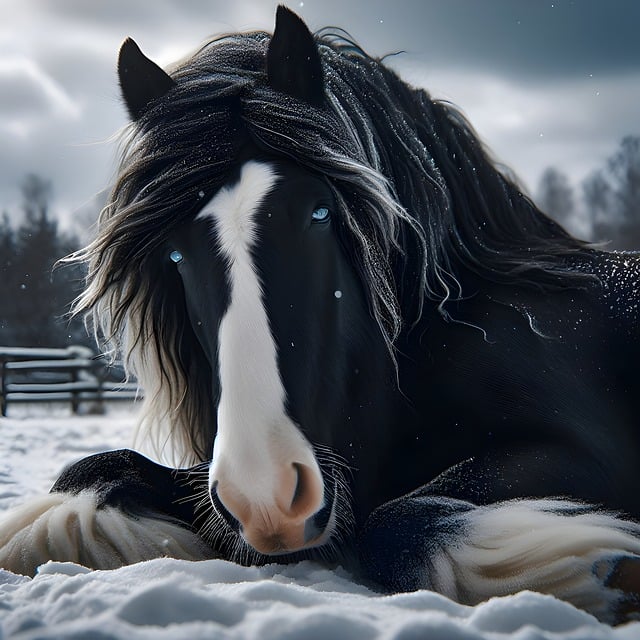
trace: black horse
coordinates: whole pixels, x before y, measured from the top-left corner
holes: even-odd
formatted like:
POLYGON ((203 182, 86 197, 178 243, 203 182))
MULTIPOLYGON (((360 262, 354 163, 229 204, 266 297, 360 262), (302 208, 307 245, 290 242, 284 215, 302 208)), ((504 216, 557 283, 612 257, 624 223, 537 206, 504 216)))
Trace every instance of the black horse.
POLYGON ((536 208, 512 180, 497 169, 459 111, 404 83, 395 73, 342 36, 325 31, 313 36, 297 16, 280 6, 274 32, 231 35, 214 40, 168 74, 142 55, 135 42, 127 40, 120 51, 119 74, 124 99, 132 118, 119 174, 95 241, 73 259, 89 263, 87 287, 75 309, 92 315, 98 333, 126 355, 146 394, 138 440, 179 470, 162 466, 132 451, 110 452, 86 459, 66 470, 46 499, 6 516, 0 530, 0 564, 26 573, 47 558, 75 560, 97 567, 109 567, 160 555, 195 558, 217 556, 243 563, 290 562, 305 558, 347 565, 356 577, 389 592, 431 588, 468 604, 527 588, 558 595, 610 622, 634 616, 640 592, 640 475, 638 289, 640 260, 635 254, 603 253, 574 238, 536 208))

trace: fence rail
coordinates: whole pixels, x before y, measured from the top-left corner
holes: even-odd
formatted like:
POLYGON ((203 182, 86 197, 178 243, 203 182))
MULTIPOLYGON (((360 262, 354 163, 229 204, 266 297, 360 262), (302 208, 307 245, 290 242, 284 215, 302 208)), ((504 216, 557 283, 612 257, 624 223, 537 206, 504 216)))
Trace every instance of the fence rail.
POLYGON ((140 398, 141 394, 135 382, 125 382, 122 375, 101 356, 97 356, 86 346, 71 346, 65 349, 14 347, 0 347, 0 406, 2 416, 7 416, 8 404, 34 402, 69 402, 74 413, 78 412, 82 403, 102 403, 107 400, 134 400, 140 398))

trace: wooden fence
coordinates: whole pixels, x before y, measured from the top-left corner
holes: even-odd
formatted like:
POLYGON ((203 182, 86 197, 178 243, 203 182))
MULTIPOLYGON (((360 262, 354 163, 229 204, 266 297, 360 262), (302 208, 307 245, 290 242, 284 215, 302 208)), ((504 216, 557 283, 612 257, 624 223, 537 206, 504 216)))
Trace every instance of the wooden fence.
POLYGON ((6 416, 8 405, 16 403, 49 402, 61 402, 70 403, 74 413, 78 412, 82 403, 102 403, 107 400, 137 400, 141 395, 136 383, 124 382, 122 372, 110 365, 104 357, 95 355, 87 346, 72 346, 62 349, 40 348, 0 347, 0 400, 2 416, 6 416))

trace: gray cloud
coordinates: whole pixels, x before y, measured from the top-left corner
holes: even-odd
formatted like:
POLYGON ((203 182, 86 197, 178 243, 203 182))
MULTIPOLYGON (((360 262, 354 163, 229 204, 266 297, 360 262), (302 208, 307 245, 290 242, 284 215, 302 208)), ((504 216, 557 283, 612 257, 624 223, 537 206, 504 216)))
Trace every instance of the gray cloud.
POLYGON ((44 115, 50 110, 50 101, 40 85, 16 70, 15 72, 7 73, 0 72, 0 94, 4 96, 0 108, 0 118, 10 121, 26 115, 44 115))
POLYGON ((386 0, 372 0, 366 3, 345 3, 338 0, 327 0, 322 3, 305 3, 303 13, 308 12, 319 27, 331 14, 342 16, 350 31, 375 53, 386 53, 401 49, 422 56, 425 64, 466 69, 492 69, 496 74, 513 76, 517 79, 525 75, 559 78, 568 75, 627 71, 640 68, 640 40, 637 33, 640 20, 640 4, 631 0, 498 0, 407 0, 392 3, 386 0))
MULTIPOLYGON (((300 13, 314 30, 330 24, 345 28, 374 56, 405 49, 407 53, 389 60, 408 79, 460 105, 499 159, 513 166, 532 188, 544 167, 553 164, 568 172, 576 182, 605 159, 615 148, 622 135, 640 132, 637 110, 640 98, 640 4, 632 1, 506 0, 355 0, 297 0, 289 5, 300 13)), ((80 208, 108 183, 116 151, 110 136, 127 122, 119 100, 115 63, 118 46, 126 36, 134 36, 146 53, 164 65, 186 54, 211 35, 222 32, 251 29, 272 30, 275 0, 193 0, 185 3, 177 0, 115 0, 91 3, 84 0, 0 0, 0 183, 0 208, 15 207, 19 197, 17 186, 26 172, 37 171, 54 182, 58 209, 68 211, 80 208)))

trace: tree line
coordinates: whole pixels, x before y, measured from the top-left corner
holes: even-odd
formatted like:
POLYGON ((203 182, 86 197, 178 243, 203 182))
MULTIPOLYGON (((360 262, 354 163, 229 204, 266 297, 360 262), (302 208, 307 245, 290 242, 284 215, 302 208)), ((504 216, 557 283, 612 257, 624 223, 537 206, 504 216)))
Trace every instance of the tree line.
POLYGON ((76 265, 55 267, 57 260, 79 249, 79 241, 75 235, 61 231, 57 220, 50 211, 52 186, 50 182, 36 175, 28 175, 21 184, 23 220, 16 225, 5 210, 0 221, 0 346, 15 346, 62 347, 72 344, 91 344, 81 320, 68 318, 69 303, 82 291, 84 276, 83 268, 76 265))
POLYGON ((565 172, 553 167, 546 169, 541 178, 536 197, 537 204, 547 213, 575 234, 593 242, 604 243, 606 249, 640 250, 640 136, 625 136, 617 149, 606 161, 603 167, 595 171, 582 181, 577 192, 572 186, 565 172))

